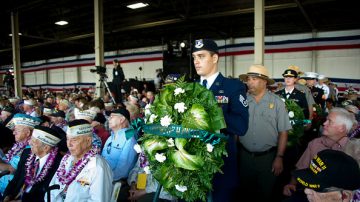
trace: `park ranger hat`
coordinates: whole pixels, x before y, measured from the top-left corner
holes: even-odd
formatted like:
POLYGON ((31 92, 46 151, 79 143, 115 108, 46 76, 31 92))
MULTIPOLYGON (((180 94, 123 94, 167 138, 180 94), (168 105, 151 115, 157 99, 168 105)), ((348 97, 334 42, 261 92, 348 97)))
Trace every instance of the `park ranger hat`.
POLYGON ((251 67, 250 65, 248 72, 239 76, 241 80, 246 81, 247 77, 249 76, 253 76, 258 77, 267 81, 269 86, 275 83, 275 81, 274 80, 269 78, 269 75, 268 71, 264 66, 260 65, 252 65, 251 67))
POLYGON ((193 47, 192 52, 196 52, 198 51, 205 50, 213 52, 217 54, 219 53, 219 50, 217 45, 214 40, 208 39, 197 39, 199 40, 195 40, 193 47))

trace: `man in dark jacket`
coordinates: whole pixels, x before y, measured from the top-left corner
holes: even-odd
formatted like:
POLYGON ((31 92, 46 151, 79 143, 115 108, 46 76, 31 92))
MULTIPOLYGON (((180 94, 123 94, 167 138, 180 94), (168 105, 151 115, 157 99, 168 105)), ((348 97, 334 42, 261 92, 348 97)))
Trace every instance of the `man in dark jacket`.
POLYGON ((124 73, 119 61, 115 59, 113 63, 114 64, 113 75, 113 79, 112 83, 114 96, 116 104, 117 103, 121 103, 122 101, 121 85, 125 78, 124 73))
POLYGON ((6 90, 7 90, 9 94, 7 95, 12 96, 12 94, 14 87, 14 77, 10 71, 8 70, 7 69, 3 82, 4 86, 5 84, 6 90))
POLYGON ((22 200, 22 202, 31 201, 37 201, 39 202, 44 201, 45 192, 50 182, 58 167, 62 157, 58 151, 57 144, 61 141, 61 136, 54 130, 50 128, 42 126, 35 126, 30 143, 31 149, 25 149, 21 156, 19 164, 12 180, 7 187, 4 193, 4 202, 14 200, 22 200))

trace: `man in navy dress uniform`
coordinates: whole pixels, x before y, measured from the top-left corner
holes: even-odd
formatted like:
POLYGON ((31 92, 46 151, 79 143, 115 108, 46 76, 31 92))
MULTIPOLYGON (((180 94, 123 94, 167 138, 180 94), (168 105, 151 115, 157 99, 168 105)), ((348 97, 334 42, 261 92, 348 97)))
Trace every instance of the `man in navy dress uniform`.
POLYGON ((298 77, 298 73, 292 69, 288 69, 284 71, 283 75, 285 82, 285 88, 274 93, 287 100, 289 99, 292 100, 302 108, 305 118, 308 119, 309 117, 309 110, 308 103, 306 99, 305 93, 302 92, 295 87, 296 80, 298 77))
POLYGON ((246 132, 248 128, 249 115, 248 110, 248 106, 246 98, 246 89, 244 84, 240 80, 225 78, 218 70, 219 53, 217 44, 213 40, 205 39, 195 40, 192 52, 195 68, 197 73, 200 77, 200 83, 208 89, 212 91, 217 101, 222 108, 227 126, 227 128, 221 131, 229 137, 226 148, 228 153, 228 157, 224 159, 224 165, 222 168, 223 174, 217 173, 213 180, 213 188, 212 197, 215 202, 219 201, 223 202, 236 200, 232 196, 236 193, 237 179, 237 149, 236 144, 238 136, 243 136, 246 132))

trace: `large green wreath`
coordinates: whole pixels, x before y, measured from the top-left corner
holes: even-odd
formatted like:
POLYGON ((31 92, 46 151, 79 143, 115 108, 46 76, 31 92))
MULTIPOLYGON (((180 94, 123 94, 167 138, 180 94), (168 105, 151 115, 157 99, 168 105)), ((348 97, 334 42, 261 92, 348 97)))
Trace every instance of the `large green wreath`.
POLYGON ((148 160, 151 172, 155 179, 163 186, 166 191, 175 196, 188 201, 200 200, 205 201, 208 192, 212 190, 212 180, 215 173, 220 172, 224 162, 222 156, 227 154, 225 147, 226 141, 224 135, 217 133, 221 129, 226 127, 222 110, 218 105, 212 92, 203 87, 197 83, 185 83, 181 77, 175 84, 166 85, 155 99, 153 105, 145 107, 145 119, 147 124, 143 128, 145 135, 140 139, 142 148, 148 160))
POLYGON ((286 100, 282 99, 285 101, 285 105, 288 112, 289 117, 292 128, 288 133, 288 141, 287 146, 293 146, 298 144, 301 137, 304 133, 304 124, 308 123, 309 121, 310 120, 306 120, 302 109, 296 102, 290 99, 286 100))

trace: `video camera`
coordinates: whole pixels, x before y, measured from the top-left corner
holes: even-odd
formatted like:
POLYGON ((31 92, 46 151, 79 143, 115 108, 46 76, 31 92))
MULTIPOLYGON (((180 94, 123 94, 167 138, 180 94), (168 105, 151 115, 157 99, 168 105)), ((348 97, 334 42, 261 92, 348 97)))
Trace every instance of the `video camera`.
POLYGON ((92 73, 96 73, 103 77, 107 78, 106 71, 106 67, 98 66, 94 66, 97 68, 95 69, 90 69, 91 74, 92 73))

